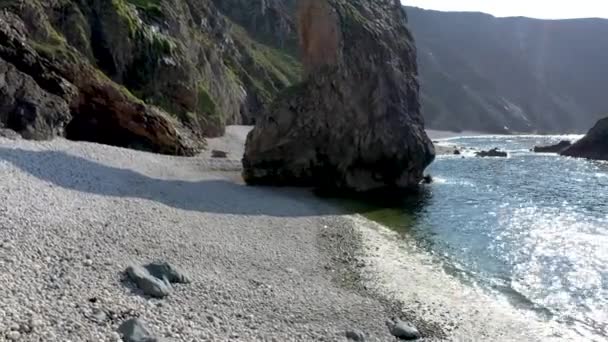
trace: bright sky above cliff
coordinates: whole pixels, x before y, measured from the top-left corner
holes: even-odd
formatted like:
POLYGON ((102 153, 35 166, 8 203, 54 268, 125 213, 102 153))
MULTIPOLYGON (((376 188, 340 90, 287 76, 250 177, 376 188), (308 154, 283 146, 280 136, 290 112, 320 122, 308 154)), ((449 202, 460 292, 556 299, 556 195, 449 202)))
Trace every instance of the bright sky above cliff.
POLYGON ((400 0, 404 5, 444 11, 472 11, 488 13, 499 17, 512 16, 523 16, 536 18, 553 19, 597 17, 608 18, 608 0, 579 0, 575 1, 567 0, 400 0))

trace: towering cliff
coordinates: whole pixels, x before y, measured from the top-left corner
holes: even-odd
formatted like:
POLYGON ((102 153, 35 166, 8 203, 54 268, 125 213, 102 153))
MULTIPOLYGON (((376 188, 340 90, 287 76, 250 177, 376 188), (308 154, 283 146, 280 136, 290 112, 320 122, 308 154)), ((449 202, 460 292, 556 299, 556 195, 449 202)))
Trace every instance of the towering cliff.
POLYGON ((480 13, 441 12, 407 8, 411 28, 417 43, 421 80, 423 114, 428 125, 434 129, 475 130, 495 132, 585 132, 608 111, 608 103, 605 99, 605 90, 608 85, 608 19, 543 20, 524 18, 498 18, 480 13))
MULTIPOLYGON (((166 153, 191 154, 197 149, 205 136, 222 135, 226 123, 253 122, 254 114, 270 102, 279 91, 299 80, 300 66, 291 55, 259 41, 240 26, 224 16, 211 0, 2 0, 0 4, 0 33, 5 39, 0 40, 1 71, 7 76, 1 84, 0 103, 5 110, 0 119, 2 125, 15 130, 27 137, 40 138, 62 135, 72 138, 146 149, 166 153), (16 86, 27 89, 17 92, 16 86)), ((250 3, 241 5, 255 12, 267 13, 250 3)))
POLYGON ((251 184, 299 185, 365 191, 387 188, 407 188, 419 183, 424 169, 434 158, 434 149, 424 130, 418 95, 416 52, 411 35, 406 26, 406 16, 398 0, 299 0, 297 21, 305 78, 304 82, 284 92, 258 120, 254 129, 248 137, 243 163, 245 180, 251 184))

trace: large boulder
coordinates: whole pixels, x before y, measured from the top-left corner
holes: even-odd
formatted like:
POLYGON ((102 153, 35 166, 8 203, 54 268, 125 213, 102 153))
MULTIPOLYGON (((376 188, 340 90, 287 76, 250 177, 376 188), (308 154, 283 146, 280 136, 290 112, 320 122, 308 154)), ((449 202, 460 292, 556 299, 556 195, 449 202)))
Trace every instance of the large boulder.
POLYGON ((435 153, 433 145, 425 133, 423 120, 420 114, 419 89, 414 41, 406 25, 406 15, 398 0, 299 0, 297 11, 299 35, 306 81, 283 92, 268 111, 258 120, 255 127, 248 137, 243 162, 243 176, 248 184, 312 186, 362 192, 387 188, 398 189, 411 187, 422 181, 424 168, 433 161, 435 153))
POLYGON ((596 125, 589 131, 587 135, 567 149, 561 152, 561 155, 576 157, 599 160, 608 160, 608 118, 605 118, 596 123, 596 125))

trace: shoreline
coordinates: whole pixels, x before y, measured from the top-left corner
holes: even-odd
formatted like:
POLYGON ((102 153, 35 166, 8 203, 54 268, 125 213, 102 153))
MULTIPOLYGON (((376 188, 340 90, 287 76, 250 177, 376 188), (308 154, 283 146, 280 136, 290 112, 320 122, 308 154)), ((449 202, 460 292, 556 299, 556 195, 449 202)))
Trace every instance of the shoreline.
POLYGON ((413 322, 425 336, 424 341, 497 339, 552 340, 550 334, 559 329, 455 279, 419 251, 407 249, 408 243, 387 228, 299 189, 246 187, 237 173, 247 127, 229 127, 226 137, 209 140, 209 149, 226 149, 229 159, 214 159, 205 154, 193 158, 173 157, 60 139, 44 142, 0 139, 0 200, 0 275, 9 296, 0 297, 0 338, 12 325, 34 320, 40 322, 26 338, 53 340, 111 340, 122 318, 139 317, 148 322, 154 334, 170 341, 229 339, 249 341, 275 339, 288 341, 343 340, 347 330, 363 331, 369 341, 384 341, 393 339, 384 322, 397 317, 413 322), (193 283, 176 287, 168 298, 161 300, 146 298, 123 279, 122 273, 129 264, 165 260, 187 271, 193 283), (101 312, 121 313, 119 319, 109 318, 101 323, 90 318, 101 312))
MULTIPOLYGON (((127 318, 138 317, 145 321, 154 335, 167 341, 226 340, 260 341, 273 339, 283 341, 344 340, 347 330, 362 331, 371 342, 393 339, 384 322, 400 314, 389 302, 362 290, 350 268, 356 265, 357 235, 343 220, 343 211, 300 189, 250 187, 243 185, 234 169, 237 160, 172 157, 83 142, 73 142, 62 139, 41 142, 0 138, 0 239, 0 275, 6 295, 0 297, 0 339, 20 333, 20 340, 93 340, 116 341, 117 328, 127 318), (169 298, 157 299, 147 297, 123 276, 127 265, 166 261, 186 272, 192 283, 173 287, 169 298)), ((435 332, 419 328, 434 340, 435 332)))

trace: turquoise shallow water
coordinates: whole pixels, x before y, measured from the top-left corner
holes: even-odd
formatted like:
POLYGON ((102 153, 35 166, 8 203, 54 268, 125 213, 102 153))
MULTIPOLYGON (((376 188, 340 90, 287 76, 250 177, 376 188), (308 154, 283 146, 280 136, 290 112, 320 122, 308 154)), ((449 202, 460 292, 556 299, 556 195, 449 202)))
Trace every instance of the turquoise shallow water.
POLYGON ((420 196, 407 200, 398 208, 369 210, 367 216, 398 230, 437 257, 446 269, 465 281, 472 282, 509 298, 514 305, 535 311, 548 318, 557 320, 586 336, 591 335, 608 337, 608 163, 590 161, 528 152, 535 145, 559 142, 564 137, 530 136, 488 136, 457 138, 440 142, 479 149, 498 147, 509 152, 510 158, 483 158, 452 156, 440 156, 429 169, 435 180, 420 196))

